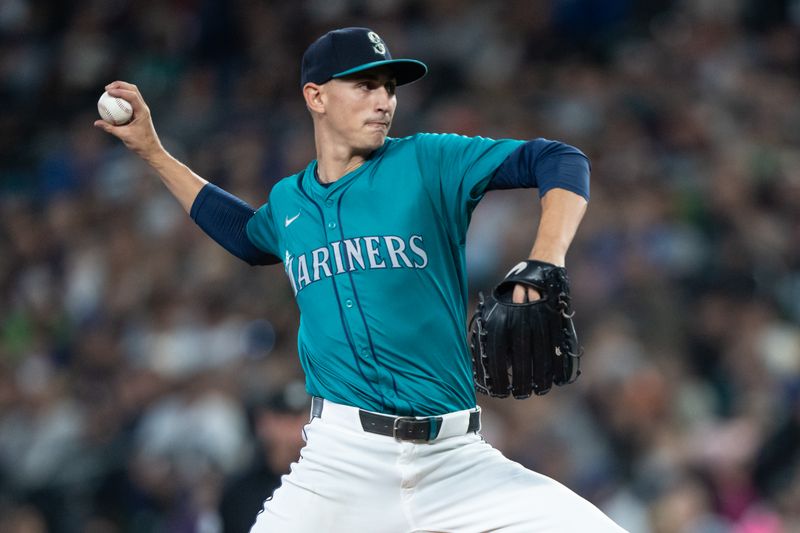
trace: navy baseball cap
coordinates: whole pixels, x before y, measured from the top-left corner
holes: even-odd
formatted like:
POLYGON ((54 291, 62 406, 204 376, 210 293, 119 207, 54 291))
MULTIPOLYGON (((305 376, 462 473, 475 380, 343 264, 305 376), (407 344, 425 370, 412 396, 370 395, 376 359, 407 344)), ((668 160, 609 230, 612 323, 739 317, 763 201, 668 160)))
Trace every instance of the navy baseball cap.
POLYGON ((395 76, 398 86, 412 82, 424 76, 428 69, 424 63, 411 59, 392 59, 387 45, 379 35, 368 28, 350 27, 328 32, 310 45, 303 55, 301 67, 301 87, 310 82, 322 84, 330 80, 381 66, 388 66, 395 76))

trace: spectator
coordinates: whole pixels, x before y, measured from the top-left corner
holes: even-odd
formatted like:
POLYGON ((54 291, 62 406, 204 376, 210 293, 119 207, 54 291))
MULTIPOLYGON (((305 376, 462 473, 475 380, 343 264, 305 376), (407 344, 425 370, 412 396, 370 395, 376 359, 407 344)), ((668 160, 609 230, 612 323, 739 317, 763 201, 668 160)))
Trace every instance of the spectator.
POLYGON ((274 394, 265 402, 256 405, 253 409, 253 424, 257 442, 257 446, 252 463, 245 472, 231 481, 223 493, 220 504, 220 512, 224 532, 229 533, 247 533, 253 524, 254 518, 262 507, 264 501, 280 484, 281 476, 289 473, 289 465, 298 460, 303 442, 302 435, 303 427, 308 421, 310 405, 310 400, 301 382, 295 381, 274 394))
MULTIPOLYGON (((800 476, 797 464, 797 391, 800 386, 800 175, 798 73, 800 66, 800 21, 792 2, 592 2, 362 1, 252 2, 40 2, 13 0, 0 3, 0 94, 6 104, 0 118, 0 531, 219 531, 236 488, 276 478, 295 459, 305 413, 294 416, 257 408, 255 436, 248 431, 244 407, 251 396, 282 389, 299 376, 294 335, 298 316, 289 285, 277 269, 255 271, 237 262, 183 219, 179 208, 140 164, 92 127, 94 104, 104 84, 116 78, 136 80, 156 112, 166 146, 211 180, 259 206, 277 178, 294 172, 314 154, 294 61, 314 37, 335 26, 373 26, 403 52, 426 59, 431 67, 430 82, 401 89, 405 111, 391 133, 398 137, 412 131, 503 132, 518 138, 557 137, 585 149, 593 163, 592 203, 568 258, 579 335, 585 345, 584 374, 576 384, 542 398, 496 405, 487 400, 486 438, 526 465, 555 473, 634 531, 800 531, 800 476), (256 448, 260 463, 246 462, 256 448)), ((472 294, 491 285, 525 248, 536 215, 526 194, 494 192, 475 212, 468 255, 472 294), (503 226, 493 216, 499 204, 517 223, 503 226)), ((269 488, 252 495, 258 506, 269 488)))

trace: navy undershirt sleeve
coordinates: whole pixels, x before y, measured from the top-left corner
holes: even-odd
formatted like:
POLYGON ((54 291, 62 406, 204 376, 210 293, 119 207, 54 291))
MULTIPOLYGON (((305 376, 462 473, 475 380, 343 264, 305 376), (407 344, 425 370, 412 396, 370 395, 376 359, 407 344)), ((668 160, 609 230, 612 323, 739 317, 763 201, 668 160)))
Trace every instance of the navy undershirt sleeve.
POLYGON ((190 215, 197 225, 214 240, 232 254, 252 265, 267 265, 281 262, 279 258, 256 247, 247 235, 246 228, 247 223, 254 214, 255 210, 242 200, 212 184, 208 183, 201 190, 191 206, 190 215))
POLYGON ((562 188, 578 194, 588 200, 590 195, 589 181, 590 175, 590 161, 579 149, 564 143, 540 138, 526 142, 509 155, 497 169, 487 186, 487 190, 494 190, 520 188, 538 188, 540 197, 553 188, 562 188))

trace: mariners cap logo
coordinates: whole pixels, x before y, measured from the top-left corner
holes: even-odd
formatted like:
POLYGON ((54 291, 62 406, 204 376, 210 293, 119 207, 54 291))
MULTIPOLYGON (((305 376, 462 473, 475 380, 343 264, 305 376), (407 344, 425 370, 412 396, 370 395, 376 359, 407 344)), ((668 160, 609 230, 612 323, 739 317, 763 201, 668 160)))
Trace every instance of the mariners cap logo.
POLYGON ((310 82, 321 84, 331 79, 345 76, 380 66, 386 66, 395 77, 398 86, 419 79, 428 71, 423 62, 411 59, 393 59, 386 43, 377 33, 368 28, 352 27, 333 30, 325 34, 310 45, 304 54, 301 65, 301 87, 310 82))
POLYGON ((368 39, 373 43, 373 50, 378 54, 385 56, 386 52, 386 48, 385 44, 379 35, 373 31, 369 31, 367 34, 368 39))

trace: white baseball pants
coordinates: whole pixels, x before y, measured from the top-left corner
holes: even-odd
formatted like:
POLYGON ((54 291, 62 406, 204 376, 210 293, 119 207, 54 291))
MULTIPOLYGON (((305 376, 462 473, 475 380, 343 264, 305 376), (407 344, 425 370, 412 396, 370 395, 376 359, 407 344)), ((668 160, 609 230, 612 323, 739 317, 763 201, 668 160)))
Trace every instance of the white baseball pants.
POLYGON ((392 533, 425 532, 480 533, 486 532, 523 533, 620 533, 625 532, 593 505, 554 480, 529 470, 506 458, 475 434, 465 434, 470 411, 446 414, 437 439, 431 442, 405 442, 363 431, 357 409, 325 401, 321 418, 315 418, 305 427, 306 445, 302 450, 300 460, 292 465, 290 474, 283 476, 282 483, 257 517, 250 533, 392 533))

